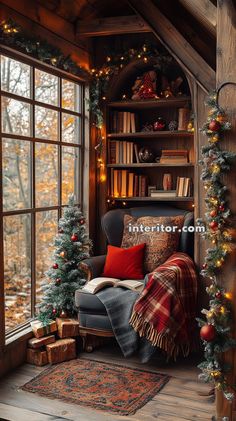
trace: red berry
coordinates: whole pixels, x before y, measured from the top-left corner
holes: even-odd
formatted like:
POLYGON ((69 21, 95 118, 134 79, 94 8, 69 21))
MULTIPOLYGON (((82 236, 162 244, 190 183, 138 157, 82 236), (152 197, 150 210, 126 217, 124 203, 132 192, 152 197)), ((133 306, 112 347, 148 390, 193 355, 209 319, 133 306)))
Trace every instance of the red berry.
POLYGON ((61 278, 57 278, 55 282, 57 286, 58 285, 61 283, 61 278))
POLYGON ((53 269, 58 269, 58 264, 56 263, 53 264, 53 269))
POLYGON ((209 225, 211 229, 216 230, 218 227, 218 222, 214 221, 212 221, 212 223, 211 221, 209 225))
POLYGON ((55 315, 57 312, 58 311, 54 308, 53 307, 52 313, 55 315))
POLYGON ((71 241, 75 242, 78 241, 78 235, 77 234, 73 234, 71 237, 71 241))
POLYGON ((209 130, 216 132, 219 130, 220 130, 221 126, 220 122, 216 121, 217 120, 212 120, 209 124, 209 130))
POLYGON ((218 291, 215 295, 215 296, 217 299, 221 299, 222 297, 222 295, 220 291, 218 291))
POLYGON ((224 205, 220 205, 219 208, 220 211, 223 212, 224 212, 225 208, 224 205))
POLYGON ((203 326, 202 327, 200 330, 200 337, 204 340, 208 342, 210 342, 214 340, 216 335, 216 330, 214 326, 210 324, 207 324, 203 326))
POLYGON ((216 210, 212 210, 210 213, 211 218, 212 217, 216 217, 217 215, 217 211, 216 210))

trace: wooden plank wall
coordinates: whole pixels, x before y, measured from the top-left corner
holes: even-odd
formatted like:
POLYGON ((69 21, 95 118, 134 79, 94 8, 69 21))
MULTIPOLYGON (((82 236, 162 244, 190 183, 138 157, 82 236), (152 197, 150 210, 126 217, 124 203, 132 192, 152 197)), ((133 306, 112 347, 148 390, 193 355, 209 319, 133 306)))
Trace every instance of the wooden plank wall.
MULTIPOLYGON (((230 81, 236 83, 236 75, 235 71, 236 65, 236 15, 235 2, 232 0, 218 0, 217 15, 217 86, 219 87, 222 83, 230 81)), ((225 138, 224 147, 228 150, 236 152, 236 86, 228 85, 221 92, 219 98, 219 102, 221 106, 227 109, 228 115, 232 124, 232 129, 225 138)), ((233 304, 234 317, 233 323, 235 335, 236 311, 236 251, 234 250, 228 261, 222 276, 222 285, 233 293, 233 304)), ((232 171, 225 178, 229 193, 229 201, 232 212, 232 227, 236 230, 236 166, 234 165, 232 171)), ((218 392, 217 399, 217 416, 221 419, 226 416, 230 417, 230 420, 236 420, 236 401, 232 405, 222 398, 222 394, 218 392)), ((236 351, 230 351, 226 357, 226 361, 233 364, 233 370, 229 378, 230 384, 235 384, 236 380, 236 351)))

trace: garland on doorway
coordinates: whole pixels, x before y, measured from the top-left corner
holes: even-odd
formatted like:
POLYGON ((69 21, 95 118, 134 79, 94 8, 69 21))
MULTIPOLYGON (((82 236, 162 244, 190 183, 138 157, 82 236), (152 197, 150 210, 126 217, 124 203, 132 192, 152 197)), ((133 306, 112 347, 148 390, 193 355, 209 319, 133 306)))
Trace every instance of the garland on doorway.
MULTIPOLYGON (((205 230, 203 237, 210 242, 210 246, 207 250, 201 273, 204 277, 210 278, 211 284, 206 290, 210 299, 208 310, 204 309, 202 311, 206 318, 206 321, 198 318, 199 326, 201 326, 200 335, 203 341, 205 361, 198 366, 202 371, 199 377, 206 382, 214 382, 215 388, 222 391, 226 399, 232 401, 234 398, 234 387, 228 384, 227 377, 227 373, 231 371, 231 367, 222 362, 221 354, 236 346, 236 342, 231 335, 232 314, 231 307, 232 294, 224 289, 220 284, 218 277, 224 264, 226 257, 230 253, 232 245, 232 236, 229 219, 230 215, 230 210, 227 200, 227 188, 223 181, 223 174, 230 170, 232 164, 235 158, 235 154, 221 148, 220 144, 223 139, 225 132, 231 129, 231 125, 227 119, 225 111, 219 106, 218 101, 219 91, 225 84, 220 87, 217 93, 213 93, 208 99, 207 104, 210 108, 207 120, 201 131, 207 136, 208 144, 202 147, 202 161, 203 169, 201 177, 206 191, 205 201, 206 205, 205 222, 204 220, 205 230)), ((200 224, 204 221, 199 220, 200 224)))

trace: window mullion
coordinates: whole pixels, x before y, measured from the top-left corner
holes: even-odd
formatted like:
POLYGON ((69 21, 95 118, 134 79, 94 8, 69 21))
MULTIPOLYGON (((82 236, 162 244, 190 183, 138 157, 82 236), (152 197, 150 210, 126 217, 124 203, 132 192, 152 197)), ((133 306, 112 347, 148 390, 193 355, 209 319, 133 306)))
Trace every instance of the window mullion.
MULTIPOLYGON (((35 142, 31 142, 31 204, 33 212, 31 214, 31 316, 33 317, 35 313, 36 293, 36 224, 35 201, 35 146, 35 142)), ((34 87, 35 83, 35 67, 31 67, 31 95, 33 100, 31 112, 32 113, 31 118, 31 133, 33 140, 35 137, 35 91, 34 87)))

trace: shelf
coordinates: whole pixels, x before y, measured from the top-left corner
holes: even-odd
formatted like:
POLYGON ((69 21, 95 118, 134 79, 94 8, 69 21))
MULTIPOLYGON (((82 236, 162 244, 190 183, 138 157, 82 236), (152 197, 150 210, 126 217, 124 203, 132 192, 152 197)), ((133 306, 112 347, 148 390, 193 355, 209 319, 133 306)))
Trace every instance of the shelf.
POLYGON ((165 198, 159 198, 151 197, 147 196, 149 197, 108 197, 108 199, 118 201, 150 201, 173 202, 191 202, 195 199, 192 197, 183 197, 165 198))
POLYGON ((106 136, 110 139, 114 139, 126 138, 135 139, 135 140, 139 138, 141 139, 148 138, 166 138, 187 137, 193 137, 193 133, 188 131, 148 131, 146 132, 126 133, 110 133, 106 136))
POLYGON ((194 164, 192 163, 180 164, 170 164, 152 163, 134 163, 130 164, 107 164, 107 167, 110 168, 141 168, 166 167, 194 167, 194 164))
POLYGON ((173 97, 162 99, 146 100, 134 101, 130 100, 116 101, 108 103, 108 107, 119 109, 137 110, 142 109, 162 108, 171 107, 182 107, 192 100, 189 96, 183 96, 181 97, 173 97))

